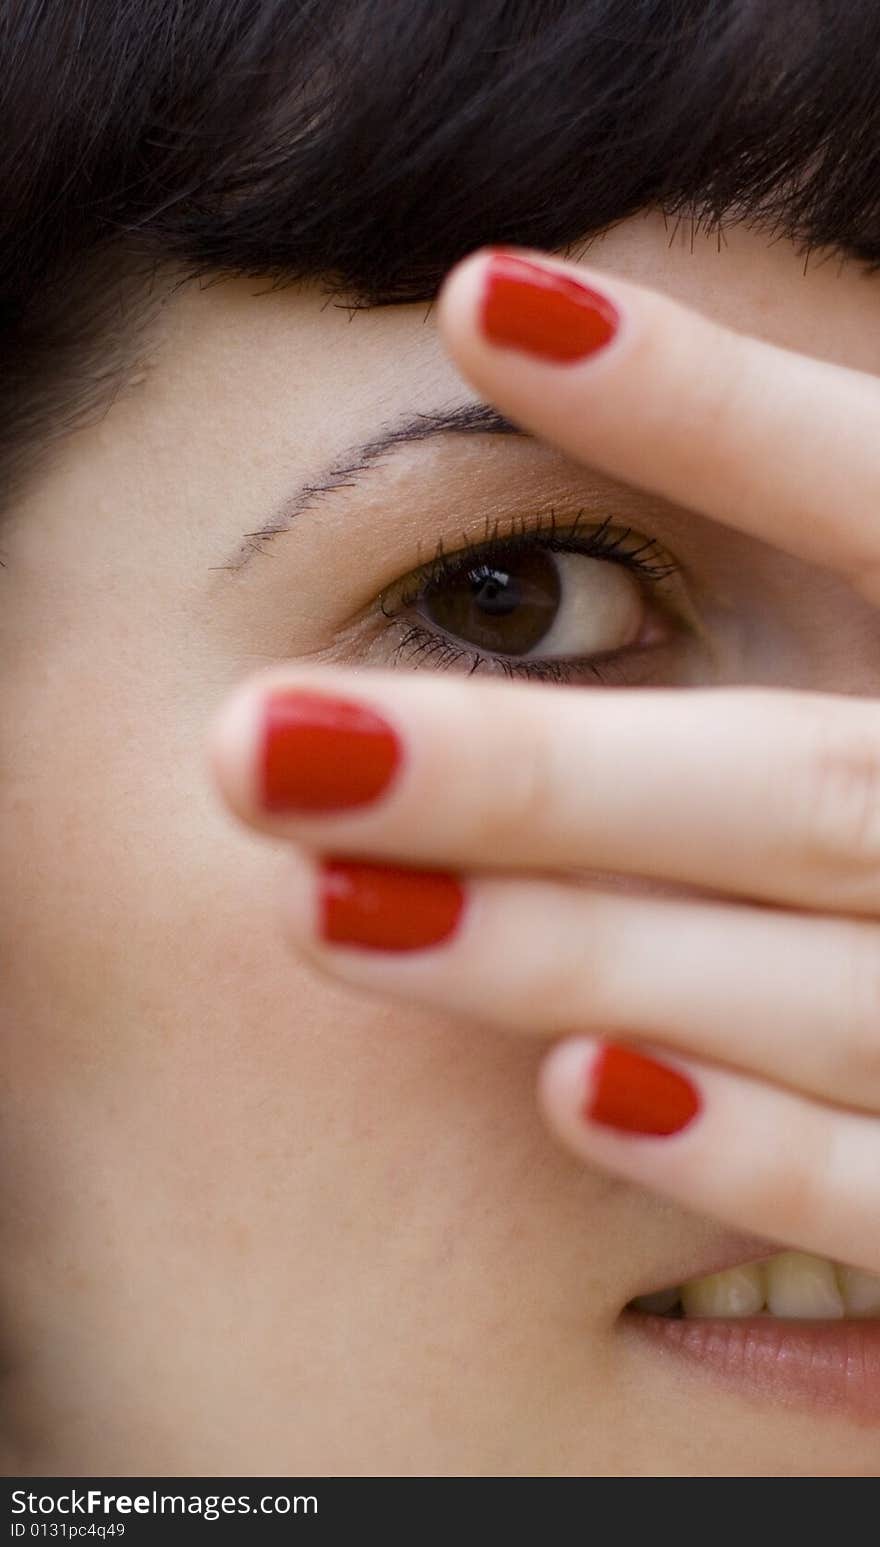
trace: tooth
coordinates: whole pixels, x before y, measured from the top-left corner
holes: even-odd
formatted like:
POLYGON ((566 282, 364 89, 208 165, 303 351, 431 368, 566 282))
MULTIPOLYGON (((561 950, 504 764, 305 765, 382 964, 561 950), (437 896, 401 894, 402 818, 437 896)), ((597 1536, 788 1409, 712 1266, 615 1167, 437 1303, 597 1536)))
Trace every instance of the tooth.
POLYGON ((666 1314, 678 1305, 681 1294, 679 1287, 675 1287, 637 1297, 631 1303, 640 1310, 651 1314, 662 1315, 666 1314))
POLYGON ((719 1273, 697 1279, 683 1286, 681 1292, 682 1304, 687 1317, 741 1317, 751 1315, 763 1309, 765 1298, 764 1280, 761 1265, 755 1263, 740 1265, 719 1273))
POLYGON ((837 1275, 847 1315, 855 1317, 880 1317, 880 1276, 865 1271, 844 1266, 838 1266, 837 1275))
POLYGON ((826 1259, 796 1252, 783 1252, 769 1259, 766 1264, 768 1290, 767 1303, 771 1314, 784 1318, 799 1318, 836 1319, 844 1316, 844 1305, 832 1263, 826 1259))

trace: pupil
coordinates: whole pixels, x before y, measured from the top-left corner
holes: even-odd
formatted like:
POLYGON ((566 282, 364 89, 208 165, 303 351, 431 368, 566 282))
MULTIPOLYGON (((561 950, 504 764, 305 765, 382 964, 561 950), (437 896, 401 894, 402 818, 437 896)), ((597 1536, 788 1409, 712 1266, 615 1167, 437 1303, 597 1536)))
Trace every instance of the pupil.
POLYGON ((561 583, 558 569, 550 551, 535 546, 512 554, 510 562, 503 564, 472 563, 435 582, 426 592, 421 604, 426 615, 452 637, 486 651, 514 656, 529 654, 553 626, 561 600, 561 583))
POLYGON ((521 591, 516 579, 503 570, 471 571, 475 577, 472 584, 475 603, 485 612, 493 616, 504 616, 514 611, 521 603, 521 591))

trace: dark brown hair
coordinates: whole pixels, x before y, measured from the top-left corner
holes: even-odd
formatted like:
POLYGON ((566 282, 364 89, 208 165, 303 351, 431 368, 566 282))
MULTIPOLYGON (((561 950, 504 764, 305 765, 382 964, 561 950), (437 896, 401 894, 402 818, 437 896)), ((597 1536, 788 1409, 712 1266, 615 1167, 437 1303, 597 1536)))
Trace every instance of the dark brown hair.
POLYGON ((880 265, 880 6, 873 0, 434 0, 4 0, 0 28, 0 474, 12 475, 121 385, 163 276, 250 274, 283 282, 310 275, 366 306, 429 298, 454 260, 483 242, 526 243, 560 250, 649 206, 717 225, 726 218, 749 218, 811 250, 828 248, 880 265))

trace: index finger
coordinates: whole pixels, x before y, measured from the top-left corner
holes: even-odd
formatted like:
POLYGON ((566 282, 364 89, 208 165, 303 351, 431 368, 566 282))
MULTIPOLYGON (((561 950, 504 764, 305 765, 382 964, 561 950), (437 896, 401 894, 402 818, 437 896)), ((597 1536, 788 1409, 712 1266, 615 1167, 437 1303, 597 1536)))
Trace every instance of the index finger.
POLYGON ((834 365, 740 334, 652 290, 528 249, 485 249, 469 256, 449 272, 438 298, 439 329, 465 379, 509 416, 575 458, 845 575, 871 602, 880 602, 880 377, 834 365))

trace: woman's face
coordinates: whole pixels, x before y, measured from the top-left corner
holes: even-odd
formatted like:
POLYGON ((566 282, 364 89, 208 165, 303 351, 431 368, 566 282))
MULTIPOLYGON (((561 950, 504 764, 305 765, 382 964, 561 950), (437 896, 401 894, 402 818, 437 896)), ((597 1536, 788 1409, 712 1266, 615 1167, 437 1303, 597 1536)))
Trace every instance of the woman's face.
MULTIPOLYGON (((475 401, 442 351, 425 305, 351 312, 311 286, 276 292, 249 282, 181 289, 166 303, 143 374, 97 423, 74 434, 12 512, 0 543, 3 746, 0 768, 0 1013, 6 1030, 0 1165, 7 1472, 237 1474, 873 1472, 877 1436, 837 1418, 747 1400, 627 1338, 616 1321, 631 1297, 747 1257, 751 1243, 579 1165, 555 1146, 535 1114, 534 1073, 544 1047, 344 989, 293 957, 276 918, 286 848, 239 828, 215 794, 203 750, 207 724, 231 687, 258 667, 285 659, 469 671, 474 657, 442 662, 414 635, 403 581, 437 552, 536 522, 611 523, 655 542, 681 570, 668 595, 676 623, 663 650, 618 658, 603 674, 610 685, 767 683, 869 695, 880 679, 877 614, 840 580, 698 515, 604 480, 526 436, 441 429, 437 417, 475 401), (406 420, 426 432, 364 457, 358 450, 406 420)), ((733 226, 720 242, 649 214, 621 224, 588 250, 589 263, 670 293, 745 332, 867 371, 880 372, 880 280, 835 260, 805 264, 788 245, 733 226)), ((635 609, 652 607, 649 583, 605 560, 583 560, 571 575, 608 637, 588 636, 580 654, 615 650, 635 609)), ((573 679, 601 692, 594 673, 581 667, 573 679)))

